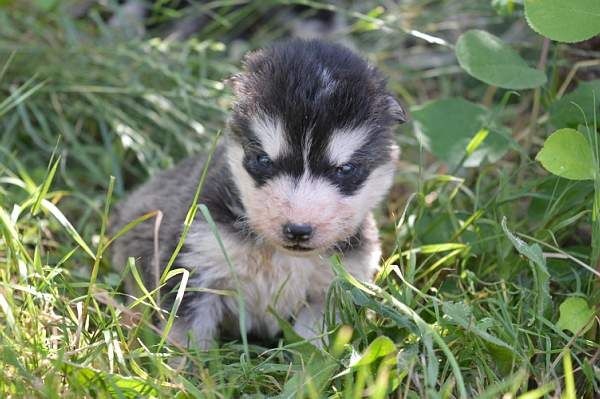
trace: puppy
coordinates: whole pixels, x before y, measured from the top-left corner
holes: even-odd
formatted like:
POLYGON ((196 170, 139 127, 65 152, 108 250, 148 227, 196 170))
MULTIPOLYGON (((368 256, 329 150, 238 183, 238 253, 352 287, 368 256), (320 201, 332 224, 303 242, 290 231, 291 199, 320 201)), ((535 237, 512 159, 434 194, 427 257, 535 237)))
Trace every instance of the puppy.
MULTIPOLYGON (((378 232, 371 212, 384 197, 392 183, 398 151, 392 130, 393 124, 405 122, 405 112, 385 87, 385 81, 375 68, 344 47, 317 41, 295 40, 281 43, 247 55, 243 72, 231 79, 235 97, 226 138, 214 154, 199 201, 209 209, 234 270, 234 276, 214 235, 200 213, 195 218, 173 267, 187 269, 190 273, 186 291, 169 338, 176 342, 207 348, 222 334, 231 335, 239 332, 239 309, 236 297, 221 292, 239 290, 244 299, 246 331, 265 339, 279 333, 278 322, 267 309, 271 306, 280 317, 292 320, 297 333, 310 339, 321 333, 325 296, 333 275, 328 259, 334 253, 339 253, 347 270, 357 279, 369 281, 377 270, 381 254, 378 232)), ((173 169, 158 175, 135 191, 117 207, 113 221, 113 233, 144 213, 159 209, 163 215, 159 229, 155 229, 153 221, 146 221, 115 241, 113 262, 117 266, 124 266, 128 257, 134 257, 149 289, 154 288, 181 236, 184 218, 190 206, 205 163, 205 157, 193 157, 182 162, 173 169)), ((170 278, 162 289, 162 307, 170 311, 180 279, 170 278)))

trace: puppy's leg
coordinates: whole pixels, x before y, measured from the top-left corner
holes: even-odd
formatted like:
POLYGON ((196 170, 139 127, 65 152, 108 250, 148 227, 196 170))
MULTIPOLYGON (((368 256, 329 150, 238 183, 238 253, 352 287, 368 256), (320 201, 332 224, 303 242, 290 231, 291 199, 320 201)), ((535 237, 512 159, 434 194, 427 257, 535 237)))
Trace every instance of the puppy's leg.
MULTIPOLYGON (((348 272, 360 281, 366 281, 371 282, 374 275, 377 272, 381 255, 381 250, 377 235, 377 230, 371 215, 366 221, 363 231, 364 236, 363 239, 362 248, 345 255, 342 259, 342 263, 348 272)), ((321 336, 323 333, 325 302, 325 293, 329 284, 333 280, 333 276, 326 275, 330 277, 321 281, 322 284, 317 283, 315 278, 315 291, 311 292, 310 296, 315 299, 309 300, 307 305, 301 309, 297 315, 294 330, 301 336, 312 341, 316 345, 321 347, 323 341, 327 342, 328 337, 326 335, 323 340, 314 338, 321 336), (317 291, 317 287, 322 288, 317 291)), ((336 319, 339 320, 339 318, 336 311, 336 319)))
POLYGON ((172 328, 169 332, 169 340, 183 346, 196 347, 201 350, 207 350, 215 345, 218 334, 219 326, 223 318, 224 309, 222 300, 218 295, 203 293, 186 300, 185 307, 178 316, 172 328))
POLYGON ((318 300, 316 301, 309 301, 298 313, 293 328, 296 333, 318 347, 322 347, 322 341, 320 338, 323 332, 324 300, 318 300))

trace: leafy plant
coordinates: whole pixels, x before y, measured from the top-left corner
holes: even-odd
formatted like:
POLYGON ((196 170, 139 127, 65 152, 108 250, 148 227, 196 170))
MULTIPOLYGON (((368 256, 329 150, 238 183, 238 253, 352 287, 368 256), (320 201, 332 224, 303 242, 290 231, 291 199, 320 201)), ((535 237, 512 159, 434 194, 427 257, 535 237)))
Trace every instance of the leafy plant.
POLYGON ((517 53, 495 36, 485 31, 479 30, 470 30, 459 37, 455 47, 456 56, 461 67, 472 76, 488 84, 508 89, 527 89, 542 86, 547 80, 543 71, 530 67, 517 53))
POLYGON ((594 180, 596 166, 594 163, 592 149, 589 142, 583 134, 573 129, 568 128, 564 128, 556 131, 548 137, 536 158, 548 171, 558 176, 574 180, 594 180))
POLYGON ((579 42, 590 38, 600 33, 600 4, 594 0, 571 0, 567 2, 559 0, 524 0, 525 14, 528 22, 535 31, 553 40, 564 42, 579 42))

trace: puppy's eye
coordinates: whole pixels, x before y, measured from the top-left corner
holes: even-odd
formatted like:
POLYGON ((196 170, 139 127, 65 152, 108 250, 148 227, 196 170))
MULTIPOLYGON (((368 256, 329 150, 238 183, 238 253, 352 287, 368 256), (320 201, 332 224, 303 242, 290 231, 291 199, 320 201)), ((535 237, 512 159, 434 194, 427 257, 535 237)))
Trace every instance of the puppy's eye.
POLYGON ((336 175, 339 177, 347 177, 352 175, 356 172, 357 168, 358 167, 354 164, 350 163, 346 163, 336 168, 336 175))
POLYGON ((264 155, 258 155, 256 158, 256 163, 261 167, 266 169, 270 168, 273 164, 273 162, 268 156, 263 154, 264 155))

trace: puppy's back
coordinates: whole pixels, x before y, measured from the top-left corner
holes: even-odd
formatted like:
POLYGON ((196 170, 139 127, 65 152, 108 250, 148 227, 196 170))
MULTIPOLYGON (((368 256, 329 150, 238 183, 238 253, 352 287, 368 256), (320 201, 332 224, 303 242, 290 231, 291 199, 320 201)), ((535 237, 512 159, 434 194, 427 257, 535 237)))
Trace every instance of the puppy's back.
MULTIPOLYGON (((113 209, 110 224, 110 232, 112 237, 130 222, 149 212, 158 211, 162 212, 162 220, 158 229, 158 244, 159 264, 164 267, 179 240, 182 225, 191 203, 204 166, 205 159, 201 157, 191 157, 181 162, 173 168, 162 172, 154 176, 148 181, 130 194, 113 209)), ((157 277, 154 263, 153 265, 156 216, 139 224, 114 242, 112 249, 112 260, 114 268, 124 268, 128 257, 134 257, 144 279, 145 284, 149 289, 153 289, 157 277)))

